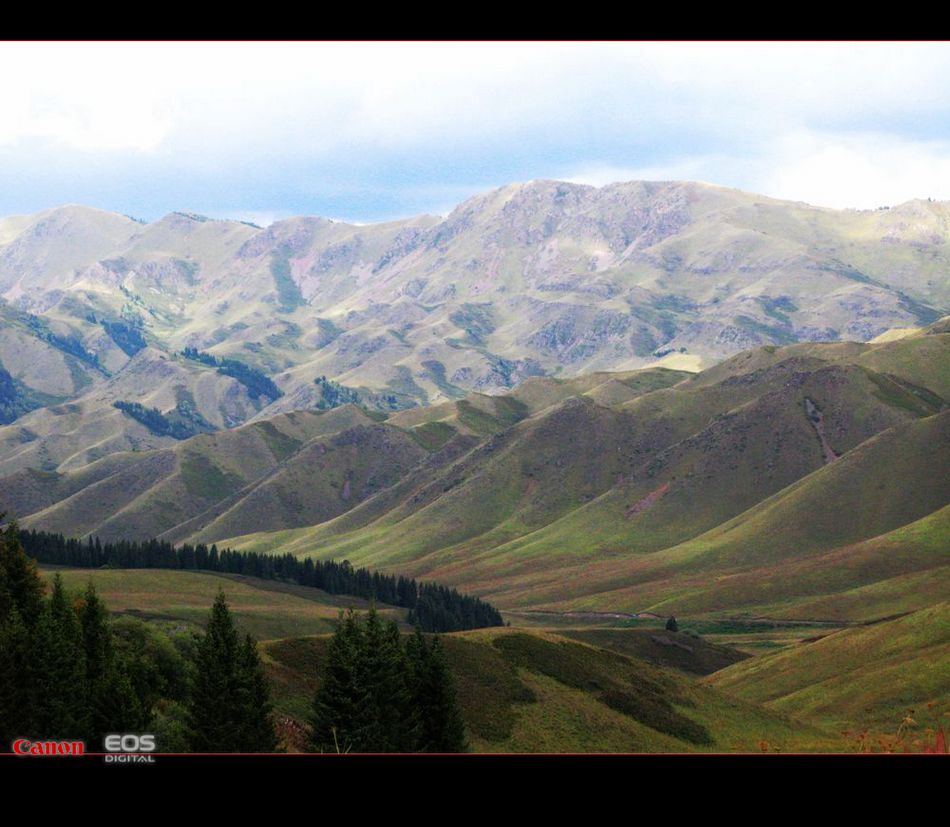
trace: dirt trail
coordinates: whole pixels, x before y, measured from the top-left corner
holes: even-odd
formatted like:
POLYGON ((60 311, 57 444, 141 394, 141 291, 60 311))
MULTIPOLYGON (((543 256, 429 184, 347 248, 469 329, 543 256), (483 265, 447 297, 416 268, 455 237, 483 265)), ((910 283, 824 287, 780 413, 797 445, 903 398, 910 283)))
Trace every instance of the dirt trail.
POLYGON ((823 415, 820 410, 810 398, 806 397, 804 401, 806 413, 819 439, 823 452, 825 464, 829 464, 833 462, 838 458, 838 454, 833 450, 828 442, 824 432, 823 421, 823 415))

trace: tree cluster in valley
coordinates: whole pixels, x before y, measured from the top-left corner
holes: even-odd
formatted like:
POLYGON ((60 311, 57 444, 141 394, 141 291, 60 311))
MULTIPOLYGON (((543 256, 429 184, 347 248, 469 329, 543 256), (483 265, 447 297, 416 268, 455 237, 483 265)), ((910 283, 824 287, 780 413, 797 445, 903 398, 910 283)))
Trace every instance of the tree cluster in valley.
POLYGON ((84 541, 56 534, 32 530, 22 532, 22 541, 29 555, 42 563, 87 568, 152 568, 212 571, 286 581, 336 594, 344 594, 408 609, 408 621, 426 632, 450 632, 505 625, 497 609, 487 602, 435 583, 418 583, 414 579, 383 574, 363 568, 355 568, 348 562, 301 560, 289 554, 273 555, 234 551, 204 544, 175 546, 169 542, 156 540, 103 542, 91 537, 84 541))
POLYGON ((261 752, 274 750, 276 741, 270 717, 269 688, 253 640, 239 640, 221 595, 213 607, 206 634, 198 636, 179 635, 173 638, 132 617, 113 620, 91 583, 80 596, 68 594, 58 573, 54 576, 49 597, 34 562, 24 552, 14 523, 0 533, 0 751, 9 750, 15 738, 85 740, 88 751, 101 750, 106 733, 155 733, 159 751, 261 752))
MULTIPOLYGON (((15 738, 84 740, 88 751, 101 750, 106 733, 155 733, 159 752, 274 752, 278 747, 269 682, 253 638, 238 634, 223 591, 215 599, 203 634, 170 636, 135 618, 112 618, 90 582, 81 595, 69 595, 59 574, 54 574, 50 596, 33 560, 25 554, 15 522, 0 531, 0 751, 9 750, 15 738)), ((420 627, 404 642, 394 621, 383 622, 373 607, 363 619, 352 611, 341 617, 321 668, 321 685, 313 701, 310 749, 319 752, 457 752, 466 750, 466 736, 454 684, 439 639, 423 636, 420 627)))
POLYGON ((418 628, 404 644, 395 621, 384 622, 372 608, 363 619, 352 611, 341 617, 337 630, 330 642, 322 672, 322 684, 314 697, 311 724, 310 750, 317 752, 405 752, 460 752, 466 750, 466 736, 455 688, 439 639, 425 637, 418 628))

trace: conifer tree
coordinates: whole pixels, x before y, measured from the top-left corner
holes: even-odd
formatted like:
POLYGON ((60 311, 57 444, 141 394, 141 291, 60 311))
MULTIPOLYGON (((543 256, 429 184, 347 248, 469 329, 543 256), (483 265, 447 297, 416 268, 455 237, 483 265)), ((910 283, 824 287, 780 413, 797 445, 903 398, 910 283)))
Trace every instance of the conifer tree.
POLYGON ((240 695, 244 709, 242 731, 242 752, 274 752, 277 747, 276 733, 271 719, 272 705, 269 686, 255 642, 250 635, 246 635, 241 649, 239 668, 242 687, 240 695))
POLYGON ((395 623, 385 624, 372 606, 367 616, 358 662, 358 683, 366 690, 360 694, 360 704, 357 710, 358 728, 353 751, 370 752, 407 752, 413 750, 410 728, 406 713, 410 698, 407 682, 407 664, 395 623))
POLYGON ((10 523, 0 534, 0 750, 7 751, 13 739, 32 731, 33 707, 33 678, 32 674, 33 632, 42 610, 44 586, 38 574, 35 563, 27 557, 20 543, 16 523, 10 523))
POLYGON ((63 587, 61 576, 57 573, 54 578, 50 601, 44 605, 36 627, 33 645, 33 663, 34 715, 32 723, 35 732, 49 738, 84 738, 88 730, 85 654, 80 623, 63 587))
POLYGON ((15 607, 0 623, 0 751, 8 751, 14 739, 32 732, 33 706, 33 685, 31 663, 32 637, 15 607))
POLYGON ((417 626, 415 633, 408 645, 413 672, 412 687, 412 704, 420 713, 417 749, 424 752, 464 752, 467 748, 464 724, 459 706, 453 678, 447 664, 440 639, 436 637, 428 643, 417 626))
POLYGON ((268 751, 274 748, 274 735, 269 716, 270 709, 269 692, 253 642, 249 636, 241 646, 223 591, 219 592, 212 608, 205 633, 196 644, 196 674, 189 710, 192 749, 199 752, 253 752, 268 751))
POLYGON ((359 710, 366 708, 365 690, 361 683, 362 669, 359 661, 363 645, 363 632, 352 609, 341 615, 336 630, 328 645, 323 672, 323 683, 314 698, 311 721, 312 728, 310 746, 313 752, 340 752, 361 751, 362 743, 360 732, 359 710))
MULTIPOLYGON (((42 611, 44 586, 37 570, 36 563, 26 555, 19 538, 17 523, 11 522, 4 530, 0 531, 0 622, 2 622, 15 607, 25 627, 31 628, 36 624, 42 611)), ((0 520, 5 515, 0 512, 0 520)))
POLYGON ((79 615, 81 625, 86 673, 86 687, 88 703, 88 740, 96 744, 109 732, 135 731, 144 728, 148 722, 147 710, 143 710, 128 675, 124 674, 117 663, 107 609, 99 598, 90 579, 85 592, 79 615))

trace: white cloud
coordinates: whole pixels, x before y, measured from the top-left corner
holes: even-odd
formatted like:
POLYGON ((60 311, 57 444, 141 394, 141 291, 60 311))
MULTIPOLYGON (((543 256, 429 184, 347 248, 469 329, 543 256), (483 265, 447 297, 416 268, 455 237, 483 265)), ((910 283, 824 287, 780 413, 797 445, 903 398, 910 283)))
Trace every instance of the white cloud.
POLYGON ((950 69, 950 50, 944 44, 438 43, 87 43, 57 44, 13 43, 0 46, 0 73, 18 82, 5 85, 0 139, 4 143, 47 136, 81 148, 150 150, 165 142, 213 157, 228 145, 253 143, 318 152, 355 141, 371 146, 407 146, 433 140, 509 134, 543 124, 571 131, 594 121, 607 130, 636 127, 647 131, 670 122, 716 134, 769 132, 780 126, 807 126, 806 119, 894 113, 946 105, 944 81, 950 69))
MULTIPOLYGON (((947 199, 947 144, 920 138, 941 133, 950 118, 950 47, 946 44, 548 43, 0 43, 0 76, 17 80, 4 85, 0 110, 0 173, 33 166, 65 180, 78 165, 66 149, 98 152, 96 171, 122 170, 114 190, 147 191, 154 179, 135 179, 136 162, 144 155, 165 173, 170 188, 199 178, 208 191, 231 194, 237 180, 244 198, 267 197, 245 206, 278 212, 283 206, 333 196, 332 211, 400 213, 402 201, 439 213, 481 187, 469 183, 556 176, 599 185, 615 180, 699 180, 827 205, 868 206, 930 195, 947 199), (434 194, 424 203, 419 189, 428 185, 434 194), (382 209, 370 202, 377 191, 382 209)), ((66 183, 59 201, 73 198, 66 183)))
POLYGON ((801 131, 781 140, 771 164, 773 171, 764 175, 760 184, 762 191, 775 197, 806 201, 820 206, 868 208, 899 203, 916 198, 950 199, 950 141, 910 141, 879 134, 825 135, 801 131))

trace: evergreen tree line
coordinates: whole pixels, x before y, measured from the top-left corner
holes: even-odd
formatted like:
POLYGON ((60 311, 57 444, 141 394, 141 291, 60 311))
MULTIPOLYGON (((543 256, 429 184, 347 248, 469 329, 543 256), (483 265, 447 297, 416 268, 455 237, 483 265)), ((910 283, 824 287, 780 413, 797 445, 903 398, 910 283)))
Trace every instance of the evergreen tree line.
POLYGON ((85 541, 56 534, 32 530, 21 532, 20 536, 27 553, 41 563, 83 568, 146 568, 200 570, 246 575, 265 579, 286 581, 321 589, 331 594, 344 594, 408 609, 408 621, 425 632, 449 632, 504 625, 500 613, 489 603, 434 583, 417 583, 414 579, 383 574, 363 568, 356 569, 348 562, 301 560, 289 554, 279 556, 237 551, 202 544, 177 546, 165 541, 103 541, 91 537, 85 541))
POLYGON ((155 434, 161 436, 169 436, 178 440, 185 440, 207 429, 197 428, 194 422, 186 418, 172 418, 163 414, 158 408, 148 408, 136 402, 119 400, 114 402, 113 406, 132 418, 138 421, 155 434))
POLYGON ((342 617, 328 647, 320 686, 312 705, 310 747, 312 752, 462 752, 468 747, 454 683, 438 637, 427 639, 416 625, 415 633, 403 644, 397 625, 392 620, 385 623, 372 608, 364 621, 351 610, 342 617))
POLYGON ((235 631, 222 593, 214 604, 205 634, 192 639, 188 659, 164 636, 136 620, 117 629, 91 583, 78 599, 66 593, 60 575, 56 573, 48 599, 34 561, 25 554, 13 524, 0 533, 0 751, 8 751, 14 740, 85 740, 88 751, 102 751, 105 734, 156 732, 159 751, 262 752, 276 749, 267 681, 253 640, 248 635, 242 642, 235 631))
POLYGON ((218 373, 235 379, 242 384, 255 396, 264 396, 273 401, 283 396, 283 393, 270 378, 260 371, 239 360, 228 358, 220 358, 192 347, 186 347, 180 352, 184 357, 201 363, 216 368, 218 373))

